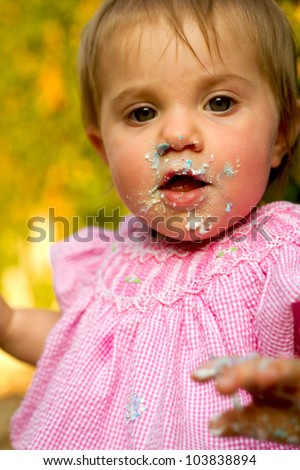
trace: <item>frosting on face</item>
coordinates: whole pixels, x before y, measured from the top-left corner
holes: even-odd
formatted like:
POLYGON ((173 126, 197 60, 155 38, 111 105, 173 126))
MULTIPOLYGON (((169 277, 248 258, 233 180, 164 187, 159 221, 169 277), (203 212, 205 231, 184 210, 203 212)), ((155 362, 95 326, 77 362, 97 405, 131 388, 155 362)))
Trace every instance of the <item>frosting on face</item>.
POLYGON ((278 115, 274 97, 253 60, 246 61, 242 49, 231 55, 232 38, 226 36, 226 31, 222 32, 221 51, 208 50, 205 40, 196 25, 190 23, 186 31, 190 43, 196 52, 197 56, 183 43, 176 41, 167 25, 146 25, 137 47, 129 51, 126 67, 117 69, 107 64, 110 81, 104 87, 101 110, 101 130, 105 151, 115 185, 126 206, 133 214, 142 216, 150 227, 157 226, 155 220, 160 217, 159 231, 163 235, 174 237, 174 232, 168 228, 168 223, 181 229, 180 237, 187 241, 191 236, 206 239, 217 236, 239 219, 245 217, 260 200, 266 188, 271 167, 275 165, 274 154, 278 128, 278 115), (191 222, 191 213, 196 217, 195 223, 191 222))

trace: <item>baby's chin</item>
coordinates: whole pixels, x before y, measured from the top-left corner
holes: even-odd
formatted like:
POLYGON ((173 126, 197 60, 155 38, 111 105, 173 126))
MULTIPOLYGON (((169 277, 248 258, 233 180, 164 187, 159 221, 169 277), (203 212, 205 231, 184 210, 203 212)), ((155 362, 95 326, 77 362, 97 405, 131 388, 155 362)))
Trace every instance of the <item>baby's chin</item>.
POLYGON ((172 227, 165 225, 164 227, 161 223, 159 226, 151 226, 152 234, 156 235, 158 240, 163 240, 174 244, 184 242, 194 243, 201 244, 208 244, 225 231, 223 227, 220 232, 217 227, 206 228, 203 226, 192 228, 187 223, 185 224, 175 226, 175 223, 172 227))
POLYGON ((165 239, 171 243, 189 242, 198 243, 208 243, 215 240, 219 237, 223 237, 226 232, 242 218, 234 213, 234 211, 223 211, 223 213, 217 212, 215 216, 210 213, 203 214, 193 209, 189 211, 183 211, 179 213, 174 212, 169 214, 166 209, 165 213, 159 210, 138 211, 137 217, 143 219, 144 223, 159 240, 165 239))

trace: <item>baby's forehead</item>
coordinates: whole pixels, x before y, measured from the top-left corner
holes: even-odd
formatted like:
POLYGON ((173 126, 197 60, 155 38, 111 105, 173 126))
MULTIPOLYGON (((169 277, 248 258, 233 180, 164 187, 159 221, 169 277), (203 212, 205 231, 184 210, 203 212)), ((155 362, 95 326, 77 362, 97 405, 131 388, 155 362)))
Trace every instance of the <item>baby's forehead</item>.
POLYGON ((100 68, 115 67, 127 67, 141 58, 146 52, 159 61, 163 61, 171 45, 174 51, 174 63, 176 59, 176 50, 183 46, 189 54, 190 53, 202 63, 202 49, 208 49, 213 61, 226 61, 226 56, 237 53, 245 55, 245 60, 256 60, 256 48, 247 30, 242 25, 240 21, 236 28, 232 17, 230 24, 226 21, 226 17, 219 15, 212 24, 208 21, 204 24, 200 24, 195 19, 188 16, 179 24, 174 25, 169 18, 162 16, 153 21, 146 19, 142 22, 131 24, 127 18, 126 34, 120 42, 118 38, 118 32, 109 35, 110 40, 103 44, 99 55, 102 59, 100 68))

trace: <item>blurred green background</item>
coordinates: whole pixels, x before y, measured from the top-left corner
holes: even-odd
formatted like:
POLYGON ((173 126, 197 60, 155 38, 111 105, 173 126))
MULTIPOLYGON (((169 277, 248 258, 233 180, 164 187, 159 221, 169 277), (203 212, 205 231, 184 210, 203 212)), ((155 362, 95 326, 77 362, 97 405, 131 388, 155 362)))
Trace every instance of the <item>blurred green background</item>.
MULTIPOLYGON (((99 4, 99 0, 46 0, 13 1, 0 0, 0 40, 1 46, 0 79, 1 124, 0 135, 0 208, 1 220, 0 251, 0 275, 2 291, 11 302, 50 307, 53 301, 48 265, 49 243, 28 243, 25 238, 30 234, 27 225, 29 219, 36 216, 45 218, 44 228, 48 231, 49 209, 53 208, 55 217, 65 217, 69 222, 64 229, 64 236, 68 228, 72 231, 72 217, 78 217, 81 225, 85 225, 84 216, 95 214, 100 207, 107 206, 109 212, 120 203, 112 187, 108 172, 87 141, 81 123, 76 67, 76 58, 81 29, 99 4)), ((56 222, 55 239, 63 235, 63 223, 56 222)))
MULTIPOLYGON (((91 148, 85 136, 81 122, 76 67, 76 58, 81 29, 101 2, 97 0, 14 0, 0 0, 0 42, 1 46, 0 81, 1 122, 0 135, 0 209, 1 221, 0 244, 0 290, 13 306, 26 306, 55 307, 49 260, 49 240, 39 243, 28 243, 25 238, 29 235, 28 220, 37 216, 45 218, 45 230, 49 221, 49 209, 54 208, 56 217, 65 217, 68 222, 67 230, 73 231, 72 221, 76 215, 84 226, 86 215, 95 215, 100 207, 106 207, 109 214, 118 205, 126 212, 112 187, 108 171, 91 148)), ((0 354, 0 398, 14 392, 23 392, 33 371, 0 354)), ((293 1, 280 2, 292 25, 300 45, 300 3, 293 1)), ((294 171, 287 195, 287 199, 299 202, 300 165, 294 171)), ((56 223, 55 239, 59 239, 63 233, 62 223, 56 223)))

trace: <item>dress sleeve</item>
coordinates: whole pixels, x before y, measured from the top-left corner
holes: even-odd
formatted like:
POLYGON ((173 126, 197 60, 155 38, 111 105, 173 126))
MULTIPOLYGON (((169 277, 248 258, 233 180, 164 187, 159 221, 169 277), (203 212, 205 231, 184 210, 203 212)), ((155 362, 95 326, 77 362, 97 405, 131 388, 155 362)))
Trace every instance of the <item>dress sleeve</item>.
POLYGON ((281 356, 288 356, 299 355, 300 350, 299 311, 295 307, 300 301, 300 247, 296 244, 283 245, 276 253, 275 257, 267 262, 268 266, 263 267, 266 273, 267 279, 258 312, 256 325, 259 348, 263 354, 272 356, 276 355, 281 356))
POLYGON ((67 239, 54 244, 51 248, 51 258, 53 273, 54 290, 62 313, 67 309, 75 302, 78 297, 82 298, 84 289, 91 286, 103 254, 107 246, 99 228, 94 228, 88 227, 73 235, 67 239))

